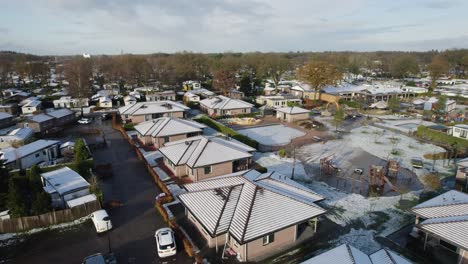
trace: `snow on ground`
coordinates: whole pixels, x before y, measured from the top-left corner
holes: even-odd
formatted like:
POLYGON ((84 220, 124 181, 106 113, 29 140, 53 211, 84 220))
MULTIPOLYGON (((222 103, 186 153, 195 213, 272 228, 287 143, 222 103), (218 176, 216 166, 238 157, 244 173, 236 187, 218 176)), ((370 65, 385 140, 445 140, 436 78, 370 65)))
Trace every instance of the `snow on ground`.
MULTIPOLYGON (((419 196, 420 192, 413 192, 407 193, 402 196, 384 197, 365 197, 359 194, 342 192, 332 187, 321 181, 313 180, 312 175, 307 175, 302 164, 298 162, 295 166, 295 179, 319 194, 325 197, 324 206, 328 207, 329 212, 326 217, 343 227, 350 224, 362 223, 365 227, 352 228, 349 233, 342 235, 333 241, 329 241, 334 247, 347 242, 359 249, 367 253, 371 253, 381 248, 374 238, 377 235, 388 235, 401 228, 404 224, 404 217, 406 213, 396 208, 401 198, 410 200, 415 199, 419 196), (372 212, 378 212, 387 216, 382 220, 372 212), (369 228, 371 225, 378 223, 378 230, 369 228)), ((287 175, 291 175, 293 159, 281 158, 274 153, 255 153, 254 160, 261 165, 265 167, 270 171, 275 171, 287 175)), ((316 146, 324 146, 320 144, 313 144, 316 146)))
MULTIPOLYGON (((354 128, 350 133, 345 135, 340 139, 329 141, 324 144, 312 144, 304 146, 299 150, 301 159, 308 163, 314 163, 318 164, 321 158, 334 154, 334 161, 340 164, 348 162, 358 151, 362 150, 370 154, 385 160, 392 158, 400 161, 401 166, 412 170, 411 162, 411 158, 416 157, 421 157, 427 153, 437 153, 446 151, 442 148, 435 145, 420 142, 412 138, 398 133, 371 126, 354 128), (396 155, 391 153, 394 148, 399 152, 396 155)), ((419 176, 426 175, 432 167, 432 160, 425 160, 425 168, 413 171, 419 176)), ((449 173, 450 168, 443 167, 443 161, 440 160, 435 163, 435 169, 442 173, 449 173)))
POLYGON ((282 125, 272 125, 270 126, 264 126, 245 129, 238 130, 236 131, 240 133, 257 141, 261 144, 266 145, 284 145, 289 143, 293 139, 297 137, 305 136, 305 133, 299 130, 282 125))
POLYGON ((337 239, 329 242, 335 247, 347 243, 362 251, 368 255, 377 251, 383 247, 377 242, 374 238, 376 232, 374 230, 358 229, 352 229, 349 233, 342 236, 337 239))
POLYGON ((85 222, 89 219, 89 215, 84 217, 80 218, 73 221, 59 224, 47 227, 41 228, 37 228, 29 230, 24 232, 14 233, 6 233, 0 234, 0 241, 4 241, 9 240, 15 238, 20 235, 29 235, 47 230, 50 230, 61 229, 74 226, 85 222))
POLYGON ((380 123, 379 124, 379 125, 398 130, 405 133, 416 131, 417 127, 421 125, 425 126, 429 126, 436 125, 435 123, 422 120, 423 119, 405 119, 403 120, 384 120, 384 122, 380 123))

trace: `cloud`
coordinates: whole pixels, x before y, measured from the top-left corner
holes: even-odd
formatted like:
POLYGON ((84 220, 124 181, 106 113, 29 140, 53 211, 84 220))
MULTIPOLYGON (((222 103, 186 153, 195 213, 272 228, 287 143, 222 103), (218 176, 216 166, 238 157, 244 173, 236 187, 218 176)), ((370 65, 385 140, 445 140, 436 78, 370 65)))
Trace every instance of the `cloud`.
POLYGON ((4 27, 0 27, 0 33, 5 34, 9 32, 9 29, 8 29, 4 27))
POLYGON ((460 1, 456 0, 426 0, 422 2, 422 5, 427 8, 434 9, 447 9, 455 7, 459 5, 460 3, 460 1))

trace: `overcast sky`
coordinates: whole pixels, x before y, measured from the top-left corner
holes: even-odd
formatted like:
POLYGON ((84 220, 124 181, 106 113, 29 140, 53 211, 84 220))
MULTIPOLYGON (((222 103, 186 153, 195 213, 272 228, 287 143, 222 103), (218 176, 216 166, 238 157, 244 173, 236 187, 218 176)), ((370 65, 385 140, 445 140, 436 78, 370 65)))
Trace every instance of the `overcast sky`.
POLYGON ((246 51, 310 51, 343 50, 365 51, 380 50, 423 50, 457 48, 468 48, 468 0, 462 0, 93 0, 0 0, 0 50, 11 50, 28 53, 53 55, 89 53, 95 54, 143 53, 188 51, 201 52, 246 51))

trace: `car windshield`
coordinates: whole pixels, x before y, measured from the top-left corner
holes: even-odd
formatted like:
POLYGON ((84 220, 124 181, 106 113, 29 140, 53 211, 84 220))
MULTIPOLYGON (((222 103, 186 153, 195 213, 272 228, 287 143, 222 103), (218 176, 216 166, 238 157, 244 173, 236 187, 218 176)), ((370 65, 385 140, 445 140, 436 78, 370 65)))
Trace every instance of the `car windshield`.
POLYGON ((110 217, 109 216, 105 216, 105 218, 104 216, 102 220, 106 221, 110 220, 110 217))
POLYGON ((162 250, 164 250, 174 248, 174 243, 169 243, 171 244, 163 245, 159 245, 159 249, 162 250))

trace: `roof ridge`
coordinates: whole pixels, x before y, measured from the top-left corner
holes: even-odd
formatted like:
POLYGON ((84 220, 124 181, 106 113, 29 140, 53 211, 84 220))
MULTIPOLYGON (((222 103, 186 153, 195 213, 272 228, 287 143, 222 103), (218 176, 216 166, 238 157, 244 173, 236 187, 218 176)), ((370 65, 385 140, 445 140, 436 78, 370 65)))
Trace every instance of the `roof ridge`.
MULTIPOLYGON (((204 142, 204 145, 202 146, 200 151, 198 152, 200 153, 195 153, 199 156, 195 157, 194 163, 193 161, 193 165, 194 167, 196 163, 199 159, 204 150, 207 146, 210 141, 209 139, 203 137, 200 139, 200 143, 204 142)), ((194 152, 198 149, 198 145, 197 147, 194 151, 194 152)))
POLYGON ((444 224, 451 223, 464 222, 468 222, 468 215, 461 215, 459 216, 450 216, 442 217, 430 218, 424 221, 419 224, 420 226, 427 225, 444 224), (456 217, 466 217, 466 219, 456 219, 444 221, 431 223, 424 224, 424 222, 432 220, 447 218, 453 218, 456 217))
POLYGON ((258 189, 259 186, 255 185, 255 189, 250 203, 248 215, 247 215, 245 223, 242 234, 240 243, 244 242, 244 240, 248 225, 251 215, 253 207, 257 193, 258 189))
POLYGON ((162 120, 160 125, 156 127, 158 128, 154 129, 158 131, 155 132, 154 130, 152 134, 153 137, 160 133, 162 130, 163 129, 170 123, 171 119, 170 117, 163 117, 164 119, 165 120, 159 119, 162 120))
MULTIPOLYGON (((228 186, 229 190, 222 208, 219 216, 215 225, 213 232, 214 235, 216 235, 216 232, 219 225, 219 223, 223 215, 223 213, 227 204, 229 200, 229 198, 231 194, 234 187, 235 186, 228 186)), ((215 190, 218 189, 218 188, 213 189, 215 190)), ((219 188, 219 190, 220 189, 223 187, 219 188)))
POLYGON ((413 210, 429 208, 440 207, 444 207, 451 206, 455 205, 468 204, 468 202, 454 202, 456 203, 451 203, 440 205, 424 206, 415 208, 414 206, 413 209, 413 210))
MULTIPOLYGON (((325 209, 315 204, 315 202, 314 202, 311 204, 305 202, 290 196, 268 188, 263 188, 274 193, 285 197, 301 203, 312 207, 319 208, 326 211, 325 209)), ((258 186, 262 188, 264 187, 258 186)))
POLYGON ((351 261, 353 264, 357 264, 356 263, 353 253, 352 253, 350 245, 346 243, 345 246, 346 244, 346 248, 351 259, 351 261))
POLYGON ((179 163, 182 159, 186 153, 193 143, 193 142, 197 140, 193 140, 191 141, 184 141, 180 144, 186 144, 186 142, 189 142, 189 144, 178 160, 177 163, 174 164, 176 165, 180 164, 179 163))
POLYGON ((392 262, 394 264, 398 264, 388 251, 387 248, 383 248, 383 249, 385 253, 389 258, 392 262))

